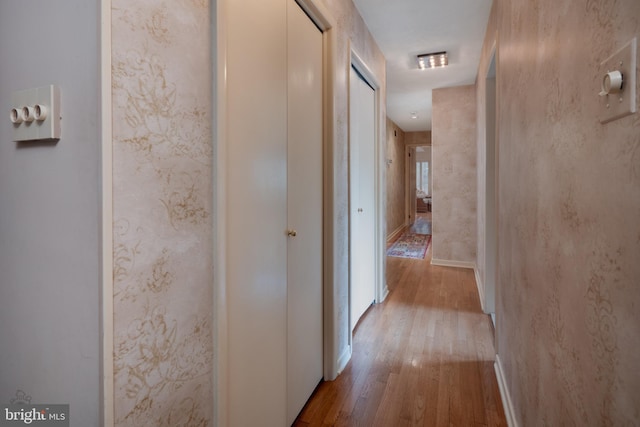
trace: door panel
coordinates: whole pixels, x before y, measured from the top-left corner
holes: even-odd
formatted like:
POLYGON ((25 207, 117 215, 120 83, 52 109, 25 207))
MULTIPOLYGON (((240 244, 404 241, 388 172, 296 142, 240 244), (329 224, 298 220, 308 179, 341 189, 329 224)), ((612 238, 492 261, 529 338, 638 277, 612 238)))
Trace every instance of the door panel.
POLYGON ((350 77, 350 239, 350 256, 351 330, 353 330, 361 316, 373 302, 375 298, 375 187, 374 165, 375 157, 374 153, 375 129, 375 92, 352 67, 350 77))
POLYGON ((227 188, 226 195, 227 229, 226 268, 228 319, 228 388, 229 426, 266 425, 283 425, 286 420, 285 380, 286 376, 286 238, 283 232, 286 228, 286 104, 286 4, 282 1, 237 0, 226 2, 228 23, 227 88, 227 188), (248 24, 247 9, 261 17, 248 24), (260 64, 260 71, 256 71, 256 64, 260 64))
POLYGON ((226 3, 228 24, 227 87, 227 230, 226 265, 228 324, 228 394, 229 426, 263 425, 268 426, 290 425, 322 376, 322 85, 322 35, 292 0, 235 0, 226 3), (260 19, 247 21, 247 10, 252 10, 260 19), (286 237, 287 228, 297 229, 297 237, 286 237), (293 68, 288 70, 289 59, 293 68))
POLYGON ((323 212, 322 161, 323 128, 322 93, 322 34, 314 24, 293 0, 288 0, 288 157, 287 161, 288 209, 288 224, 291 234, 288 238, 287 277, 288 284, 287 307, 288 312, 287 355, 287 425, 291 425, 321 379, 323 371, 322 264, 322 216, 323 212))

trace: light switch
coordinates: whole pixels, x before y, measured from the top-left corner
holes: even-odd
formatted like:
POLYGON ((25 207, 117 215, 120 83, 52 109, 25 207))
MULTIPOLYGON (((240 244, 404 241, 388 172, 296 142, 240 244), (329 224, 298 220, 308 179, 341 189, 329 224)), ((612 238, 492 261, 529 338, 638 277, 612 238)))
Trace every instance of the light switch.
POLYGON ((19 91, 12 94, 12 103, 9 118, 13 125, 13 141, 21 141, 54 140, 60 139, 60 91, 58 87, 54 85, 53 85, 19 91))
POLYGON ((636 71, 637 49, 637 39, 634 38, 612 55, 601 63, 599 69, 599 76, 601 80, 601 86, 599 96, 599 118, 601 123, 607 123, 637 112, 636 99, 636 71))

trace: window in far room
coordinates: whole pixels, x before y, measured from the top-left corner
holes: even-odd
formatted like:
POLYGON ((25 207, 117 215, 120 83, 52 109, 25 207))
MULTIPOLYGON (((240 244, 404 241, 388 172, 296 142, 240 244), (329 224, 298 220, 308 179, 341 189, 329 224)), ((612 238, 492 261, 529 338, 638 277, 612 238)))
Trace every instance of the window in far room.
POLYGON ((429 194, 429 161, 423 162, 416 162, 416 187, 418 191, 422 191, 425 194, 429 194))

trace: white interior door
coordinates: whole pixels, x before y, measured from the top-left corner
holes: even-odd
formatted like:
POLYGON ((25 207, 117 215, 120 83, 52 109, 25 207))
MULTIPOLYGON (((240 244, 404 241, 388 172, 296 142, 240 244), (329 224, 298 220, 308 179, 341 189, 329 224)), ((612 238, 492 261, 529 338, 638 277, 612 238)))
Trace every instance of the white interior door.
POLYGON ((227 293, 227 365, 226 371, 228 422, 229 426, 289 426, 322 377, 323 336, 322 317, 322 35, 292 0, 234 0, 226 2, 227 13, 226 154, 226 246, 225 250, 227 293), (247 20, 247 10, 251 10, 261 19, 247 20), (287 229, 296 229, 296 236, 287 237, 287 229))
POLYGON ((351 331, 353 330, 361 316, 374 301, 375 297, 375 180, 374 168, 375 156, 375 93, 352 66, 350 77, 350 137, 349 141, 350 159, 350 294, 351 301, 350 306, 351 331))
POLYGON ((293 0, 288 0, 288 151, 287 167, 288 175, 288 260, 287 372, 287 425, 291 425, 322 378, 323 373, 322 248, 323 237, 322 228, 323 213, 322 158, 323 131, 322 74, 322 34, 314 24, 293 0))
POLYGON ((287 251, 286 222, 287 91, 286 82, 286 3, 281 0, 235 0, 224 2, 227 10, 226 100, 226 206, 220 207, 226 211, 226 249, 224 255, 226 264, 227 300, 227 349, 228 426, 267 425, 284 425, 286 421, 286 322, 287 286, 286 255, 287 251), (248 9, 261 19, 247 20, 248 9))

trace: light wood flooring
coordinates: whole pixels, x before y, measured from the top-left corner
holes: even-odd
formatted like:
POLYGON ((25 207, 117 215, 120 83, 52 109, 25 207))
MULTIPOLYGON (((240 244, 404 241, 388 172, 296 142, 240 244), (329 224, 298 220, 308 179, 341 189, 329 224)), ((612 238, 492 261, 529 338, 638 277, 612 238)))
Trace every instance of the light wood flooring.
POLYGON ((361 320, 355 330, 352 359, 335 381, 321 383, 295 422, 296 426, 489 426, 507 426, 493 367, 494 355, 493 330, 488 316, 482 313, 472 270, 431 266, 431 247, 423 260, 387 257, 387 278, 390 294, 382 304, 372 306, 361 320))

